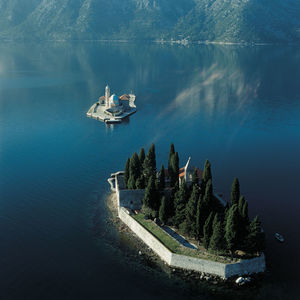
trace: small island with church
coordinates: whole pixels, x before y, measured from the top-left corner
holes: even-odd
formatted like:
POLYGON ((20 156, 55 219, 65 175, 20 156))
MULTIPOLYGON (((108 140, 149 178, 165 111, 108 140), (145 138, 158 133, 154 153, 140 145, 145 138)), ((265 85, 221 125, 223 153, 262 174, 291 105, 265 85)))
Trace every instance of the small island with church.
POLYGON ((108 124, 121 123, 123 119, 124 119, 137 112, 135 104, 136 96, 133 94, 125 94, 118 96, 115 94, 111 94, 110 87, 107 85, 105 89, 105 94, 106 95, 99 97, 98 101, 91 106, 87 113, 87 116, 104 122, 108 124))
POLYGON ((158 172, 156 165, 155 145, 152 144, 147 154, 142 147, 139 154, 135 153, 127 160, 124 170, 111 174, 109 181, 120 220, 167 264, 173 268, 199 272, 204 279, 210 276, 216 276, 224 279, 235 278, 238 285, 251 281, 251 274, 264 272, 266 267, 264 254, 265 236, 260 220, 257 216, 250 220, 248 213, 248 202, 240 193, 239 180, 235 178, 231 188, 230 201, 225 201, 222 195, 213 190, 211 164, 207 159, 202 170, 191 165, 191 157, 181 169, 179 163, 179 156, 172 143, 170 149, 167 169, 163 164, 158 172))

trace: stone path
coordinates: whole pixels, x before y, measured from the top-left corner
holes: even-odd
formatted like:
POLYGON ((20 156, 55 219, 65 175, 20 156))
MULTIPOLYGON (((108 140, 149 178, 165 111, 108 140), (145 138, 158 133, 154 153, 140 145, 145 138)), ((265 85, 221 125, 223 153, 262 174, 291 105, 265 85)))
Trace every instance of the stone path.
POLYGON ((167 233, 175 239, 182 245, 185 247, 192 249, 196 249, 198 248, 194 245, 190 243, 182 236, 178 234, 171 228, 167 226, 162 226, 161 228, 167 233))

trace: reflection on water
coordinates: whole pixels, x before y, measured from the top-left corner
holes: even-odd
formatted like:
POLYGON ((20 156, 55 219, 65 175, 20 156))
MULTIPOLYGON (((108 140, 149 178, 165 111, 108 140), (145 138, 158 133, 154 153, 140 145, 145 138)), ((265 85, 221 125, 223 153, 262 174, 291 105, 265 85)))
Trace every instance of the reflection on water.
MULTIPOLYGON (((300 264, 298 254, 300 246, 298 237, 300 224, 297 215, 299 208, 297 187, 300 176, 300 130, 300 58, 298 49, 291 47, 249 47, 204 45, 187 47, 149 44, 61 43, 46 43, 37 45, 25 44, 0 44, 0 240, 1 244, 0 279, 1 292, 4 299, 52 299, 56 298, 77 299, 100 297, 120 298, 130 285, 131 298, 166 299, 227 297, 217 295, 201 286, 196 289, 157 270, 143 268, 143 263, 129 264, 125 252, 135 252, 107 221, 109 217, 104 203, 108 188, 106 180, 110 173, 122 168, 127 158, 142 146, 146 148, 154 141, 157 147, 157 164, 166 163, 170 142, 174 142, 183 164, 190 155, 194 164, 202 166, 207 157, 212 162, 215 189, 227 198, 233 177, 239 176, 242 192, 248 200, 251 215, 261 214, 268 239, 267 257, 270 271, 260 288, 248 294, 258 299, 275 298, 295 299, 299 277, 295 266, 300 264), (86 112, 99 96, 108 82, 117 93, 133 91, 137 96, 137 113, 121 124, 105 124, 86 117, 86 112), (279 246, 273 237, 275 231, 282 232, 288 242, 279 246)), ((230 297, 239 297, 234 290, 230 297)))

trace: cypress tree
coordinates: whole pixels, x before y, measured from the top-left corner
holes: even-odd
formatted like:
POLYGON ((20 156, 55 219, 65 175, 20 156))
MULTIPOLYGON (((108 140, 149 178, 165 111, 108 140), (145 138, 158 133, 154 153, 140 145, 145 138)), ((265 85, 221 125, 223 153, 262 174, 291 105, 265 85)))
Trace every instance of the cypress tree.
POLYGON ((145 191, 145 195, 143 199, 143 204, 145 208, 149 208, 155 211, 158 211, 159 204, 157 191, 156 190, 155 180, 154 176, 151 176, 148 181, 147 187, 146 187, 145 191))
POLYGON ((186 205, 188 198, 188 191, 185 182, 183 182, 180 186, 178 191, 176 192, 174 202, 175 209, 174 224, 178 229, 179 225, 183 223, 185 219, 185 213, 186 205))
POLYGON ((199 195, 199 190, 198 186, 194 185, 193 188, 191 195, 186 206, 185 215, 185 232, 190 235, 190 236, 195 237, 197 236, 196 221, 197 210, 197 206, 199 195))
POLYGON ((192 175, 192 185, 199 185, 199 180, 198 175, 197 168, 195 168, 192 175))
POLYGON ((127 188, 130 189, 136 189, 136 181, 133 175, 130 175, 127 185, 127 188))
POLYGON ((203 195, 200 193, 198 200, 197 206, 196 221, 196 229, 197 235, 196 237, 199 241, 203 234, 203 228, 205 221, 207 218, 207 212, 203 198, 203 195))
POLYGON ((239 245, 239 236, 240 238, 239 232, 240 220, 238 208, 237 204, 233 204, 235 205, 231 206, 227 214, 225 229, 225 238, 227 246, 227 250, 228 248, 233 254, 233 251, 237 249, 239 245))
POLYGON ((158 186, 158 190, 160 190, 160 191, 164 190, 165 186, 165 172, 164 165, 162 165, 161 168, 159 175, 158 186))
POLYGON ((175 174, 175 178, 176 180, 174 181, 178 181, 179 169, 179 156, 177 151, 175 154, 174 163, 174 167, 173 165, 174 170, 173 170, 175 174))
POLYGON ((262 231, 261 223, 257 215, 252 221, 250 224, 249 229, 249 234, 247 238, 247 249, 245 249, 249 252, 259 252, 264 250, 265 248, 265 234, 263 230, 262 231))
MULTIPOLYGON (((171 169, 172 172, 171 167, 171 161, 172 157, 175 153, 175 148, 173 142, 170 147, 169 153, 168 164, 168 169, 169 173, 171 169)), ((169 174, 170 176, 170 173, 169 174)))
POLYGON ((245 197, 244 196, 240 196, 238 203, 238 207, 240 215, 242 216, 243 207, 245 202, 245 197))
POLYGON ((236 178, 234 178, 234 179, 231 190, 231 205, 235 205, 234 204, 238 205, 239 200, 240 196, 240 189, 239 180, 236 178))
POLYGON ((168 171, 170 179, 170 184, 173 188, 178 180, 179 170, 179 157, 177 152, 171 156, 168 171))
POLYGON ((171 193, 168 203, 168 214, 170 217, 174 217, 175 215, 175 198, 177 191, 178 193, 179 188, 179 184, 178 181, 172 190, 171 189, 171 193))
POLYGON ((213 212, 211 212, 205 222, 203 229, 203 245, 205 249, 207 249, 209 248, 209 244, 212 233, 212 228, 213 216, 213 212))
POLYGON ((161 204, 159 210, 159 218, 161 222, 165 224, 167 222, 168 216, 168 211, 167 202, 165 196, 163 196, 161 200, 161 204))
POLYGON ((139 159, 137 153, 134 153, 131 158, 130 160, 129 169, 130 176, 129 179, 132 177, 131 181, 132 180, 134 180, 134 186, 136 186, 136 182, 137 180, 141 175, 141 168, 139 159))
POLYGON ((145 178, 150 178, 150 176, 156 176, 156 159, 155 150, 155 146, 152 142, 152 144, 150 147, 146 157, 143 164, 143 167, 145 178))
POLYGON ((217 251, 224 250, 225 246, 224 235, 223 230, 222 223, 219 219, 218 214, 216 213, 214 218, 213 225, 213 232, 210 240, 209 247, 211 249, 215 251, 217 251))
POLYGON ((244 204, 242 208, 241 214, 245 224, 245 226, 248 226, 249 222, 248 209, 248 202, 245 200, 244 204))
POLYGON ((143 189, 145 188, 145 184, 143 175, 141 175, 136 181, 135 183, 136 187, 136 189, 143 189))
POLYGON ((139 154, 139 156, 140 164, 143 165, 145 158, 145 152, 144 148, 141 148, 139 154))
POLYGON ((239 200, 238 207, 240 218, 240 243, 243 249, 245 248, 246 239, 248 235, 249 220, 248 213, 248 204, 244 196, 241 196, 239 200))
POLYGON ((125 166, 124 175, 124 183, 126 188, 128 188, 128 182, 130 175, 129 167, 130 165, 130 158, 128 158, 125 166))
POLYGON ((206 183, 210 180, 212 180, 211 167, 211 165, 209 161, 207 159, 205 162, 202 178, 203 182, 206 183))

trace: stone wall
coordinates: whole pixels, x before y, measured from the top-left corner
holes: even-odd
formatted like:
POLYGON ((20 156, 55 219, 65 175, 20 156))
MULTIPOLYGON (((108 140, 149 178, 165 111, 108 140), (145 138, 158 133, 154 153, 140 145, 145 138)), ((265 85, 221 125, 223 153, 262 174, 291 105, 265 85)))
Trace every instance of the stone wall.
POLYGON ((191 270, 206 273, 219 276, 223 278, 227 278, 225 272, 226 264, 221 263, 209 260, 202 259, 178 254, 172 253, 171 266, 172 266, 188 270, 191 270))
POLYGON ((228 278, 234 276, 239 276, 253 273, 257 273, 265 271, 265 258, 263 254, 260 257, 247 260, 241 260, 236 263, 228 264, 211 261, 177 254, 173 253, 166 247, 162 243, 140 224, 130 216, 128 211, 123 207, 119 207, 119 216, 122 221, 147 245, 164 261, 170 266, 190 270, 206 273, 219 276, 223 278, 228 278))
POLYGON ((240 260, 239 262, 232 264, 227 264, 225 270, 225 277, 227 278, 238 275, 243 275, 264 272, 266 268, 265 259, 265 257, 263 253, 259 257, 251 259, 240 260))
POLYGON ((143 200, 145 192, 145 190, 117 190, 116 193, 117 195, 118 207, 125 207, 134 210, 138 210, 142 208, 143 200))
POLYGON ((126 209, 122 207, 119 210, 119 216, 122 221, 147 245, 164 261, 170 265, 171 264, 172 252, 165 247, 162 243, 147 230, 128 214, 126 209))

